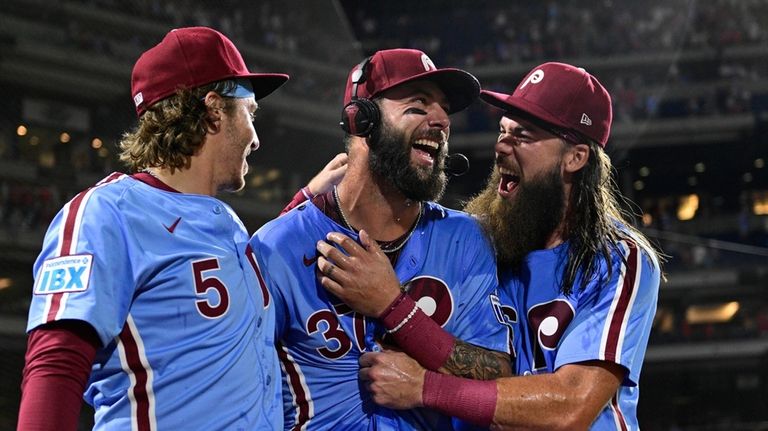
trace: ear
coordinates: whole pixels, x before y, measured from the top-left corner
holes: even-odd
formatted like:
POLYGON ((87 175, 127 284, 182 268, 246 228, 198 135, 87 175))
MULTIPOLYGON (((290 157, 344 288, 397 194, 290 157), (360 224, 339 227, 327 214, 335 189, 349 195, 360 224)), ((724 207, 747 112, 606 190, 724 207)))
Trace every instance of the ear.
POLYGON ((563 159, 563 168, 565 173, 574 173, 580 170, 587 164, 590 154, 589 146, 585 144, 570 144, 563 159))
POLYGON ((206 125, 209 133, 217 133, 220 129, 220 123, 224 110, 224 101, 220 95, 210 90, 204 97, 203 101, 207 108, 206 121, 206 125))

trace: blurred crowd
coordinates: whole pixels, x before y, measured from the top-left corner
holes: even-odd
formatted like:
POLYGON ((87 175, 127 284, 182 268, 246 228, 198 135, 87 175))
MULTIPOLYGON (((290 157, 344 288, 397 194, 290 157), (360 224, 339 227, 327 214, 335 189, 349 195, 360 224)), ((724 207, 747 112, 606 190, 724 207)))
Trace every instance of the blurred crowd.
MULTIPOLYGON (((631 63, 645 57, 647 64, 598 74, 614 97, 616 122, 628 122, 647 119, 737 114, 749 112, 757 104, 768 111, 768 88, 756 95, 750 83, 768 78, 768 65, 763 56, 724 57, 724 49, 759 49, 768 39, 768 29, 760 24, 768 21, 768 2, 756 0, 676 1, 652 0, 640 2, 628 0, 602 1, 587 7, 576 1, 514 2, 491 0, 478 7, 470 3, 442 9, 436 1, 415 2, 396 10, 387 3, 359 6, 357 2, 347 1, 352 24, 366 51, 371 52, 381 47, 408 46, 425 50, 439 63, 465 67, 472 71, 491 65, 529 63, 560 60, 586 66, 598 60, 625 58, 631 63), (481 31, 458 31, 457 26, 444 23, 460 23, 461 28, 481 29, 481 31), (675 91, 688 86, 691 91, 675 91)), ((483 80, 484 87, 508 90, 520 80, 519 75, 503 79, 483 80)), ((470 113, 469 130, 476 131, 486 126, 481 108, 474 107, 481 112, 470 113)))
POLYGON ((685 50, 710 49, 718 50, 735 45, 759 45, 768 40, 768 30, 762 25, 768 18, 768 3, 760 0, 645 0, 641 2, 629 0, 605 0, 588 4, 574 0, 565 1, 515 2, 500 0, 485 0, 480 8, 476 3, 453 4, 451 8, 440 7, 440 0, 427 0, 394 7, 385 2, 365 5, 349 0, 344 2, 349 9, 351 22, 363 44, 373 51, 379 45, 416 47, 430 53, 444 63, 469 67, 481 65, 532 62, 555 59, 623 56, 629 54, 655 54, 685 50), (482 29, 486 31, 456 31, 460 28, 482 29))

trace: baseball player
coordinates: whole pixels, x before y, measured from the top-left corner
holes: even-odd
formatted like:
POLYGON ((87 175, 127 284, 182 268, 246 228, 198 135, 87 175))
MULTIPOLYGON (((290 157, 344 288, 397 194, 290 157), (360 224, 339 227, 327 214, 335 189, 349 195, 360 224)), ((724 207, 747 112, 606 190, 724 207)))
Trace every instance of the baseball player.
MULTIPOLYGON (((345 175, 337 187, 306 202, 260 228, 250 242, 273 300, 277 316, 278 352, 283 370, 283 395, 286 429, 321 430, 451 429, 465 425, 432 411, 422 409, 398 413, 373 405, 368 392, 361 389, 358 377, 360 354, 378 349, 380 342, 395 344, 419 357, 432 368, 478 378, 491 378, 511 374, 507 346, 507 335, 493 314, 497 278, 493 250, 478 224, 468 215, 430 202, 441 195, 446 182, 443 170, 450 124, 448 115, 463 109, 479 94, 479 84, 471 74, 457 69, 437 69, 427 55, 417 50, 395 49, 379 51, 352 69, 347 83, 342 121, 349 158, 345 175), (387 269, 395 280, 395 293, 382 308, 397 298, 403 305, 387 315, 358 313, 322 287, 318 273, 317 244, 331 232, 343 232, 353 239, 380 243, 387 269), (442 334, 424 342, 408 325, 422 320, 428 328, 440 330, 442 334)), ((376 280, 379 274, 370 273, 370 280, 376 280)))
POLYGON ((620 208, 619 193, 611 178, 611 164, 604 150, 609 135, 612 117, 610 95, 595 77, 579 68, 561 63, 545 63, 531 70, 511 95, 483 90, 481 99, 504 110, 495 147, 496 168, 485 190, 468 204, 466 210, 480 216, 495 242, 501 275, 502 306, 515 330, 518 376, 490 381, 467 380, 428 371, 402 353, 369 353, 361 358, 361 376, 373 393, 375 402, 394 408, 428 407, 493 428, 559 430, 638 430, 636 414, 639 376, 656 308, 660 278, 660 264, 657 254, 642 233, 633 228, 620 208))
POLYGON ((41 253, 34 265, 35 282, 27 329, 29 333, 18 429, 76 430, 82 397, 94 407, 96 430, 199 430, 276 429, 283 427, 279 398, 279 367, 274 349, 274 308, 268 292, 258 281, 258 268, 247 246, 248 235, 242 223, 229 206, 214 197, 218 192, 241 190, 248 167, 246 157, 260 145, 252 123, 258 101, 286 82, 288 75, 250 73, 235 45, 219 32, 207 27, 172 29, 160 43, 142 54, 133 68, 131 89, 140 123, 121 140, 121 158, 136 174, 114 173, 69 201, 54 219, 46 235, 41 253))

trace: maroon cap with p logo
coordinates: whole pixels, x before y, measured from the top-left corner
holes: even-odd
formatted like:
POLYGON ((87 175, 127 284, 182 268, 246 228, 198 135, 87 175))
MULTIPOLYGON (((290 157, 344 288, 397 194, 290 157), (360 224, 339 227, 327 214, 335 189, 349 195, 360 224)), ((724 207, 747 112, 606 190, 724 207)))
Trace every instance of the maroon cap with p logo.
POLYGON ((251 81, 256 100, 260 99, 270 94, 288 80, 288 75, 276 73, 253 73, 248 70, 239 51, 229 39, 218 31, 205 27, 190 27, 171 30, 160 43, 143 53, 134 65, 131 80, 131 93, 135 104, 137 115, 141 116, 146 109, 155 103, 172 95, 180 88, 190 89, 222 80, 236 78, 245 78, 251 81))
POLYGON ((351 70, 348 76, 344 99, 344 106, 352 100, 354 83, 352 78, 357 73, 366 73, 364 80, 360 80, 356 92, 356 98, 372 99, 384 91, 404 83, 420 80, 427 80, 436 83, 446 96, 449 104, 449 114, 463 110, 477 98, 480 91, 479 81, 471 74, 463 70, 452 68, 446 68, 438 69, 429 57, 422 51, 411 49, 390 49, 378 51, 366 62, 362 63, 351 70), (366 71, 359 72, 358 69, 365 64, 366 71))
POLYGON ((608 141, 612 120, 612 107, 610 95, 600 82, 593 76, 581 68, 564 63, 550 62, 535 67, 520 83, 511 95, 483 90, 480 97, 483 101, 512 113, 521 113, 567 131, 572 131, 597 142, 603 149, 608 141))

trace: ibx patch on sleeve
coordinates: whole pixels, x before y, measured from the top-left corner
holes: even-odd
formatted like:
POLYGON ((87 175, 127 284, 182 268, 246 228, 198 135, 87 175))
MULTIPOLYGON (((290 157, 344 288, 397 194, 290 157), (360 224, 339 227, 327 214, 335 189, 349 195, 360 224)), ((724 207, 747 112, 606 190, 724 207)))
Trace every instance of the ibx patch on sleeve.
POLYGON ((93 261, 93 256, 89 254, 75 255, 64 256, 48 259, 43 262, 35 281, 34 290, 34 294, 39 295, 44 295, 58 293, 80 292, 87 290, 93 261))

